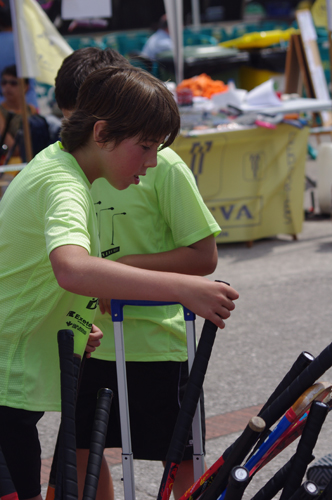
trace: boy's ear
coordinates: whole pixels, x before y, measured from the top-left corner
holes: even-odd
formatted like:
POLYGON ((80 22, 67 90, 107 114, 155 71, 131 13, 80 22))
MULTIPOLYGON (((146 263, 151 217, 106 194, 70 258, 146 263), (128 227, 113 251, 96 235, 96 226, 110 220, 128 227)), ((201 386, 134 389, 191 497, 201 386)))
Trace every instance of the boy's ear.
POLYGON ((104 135, 103 132, 107 122, 104 120, 99 120, 94 124, 93 133, 93 138, 99 147, 103 147, 105 144, 103 140, 104 139, 104 135))

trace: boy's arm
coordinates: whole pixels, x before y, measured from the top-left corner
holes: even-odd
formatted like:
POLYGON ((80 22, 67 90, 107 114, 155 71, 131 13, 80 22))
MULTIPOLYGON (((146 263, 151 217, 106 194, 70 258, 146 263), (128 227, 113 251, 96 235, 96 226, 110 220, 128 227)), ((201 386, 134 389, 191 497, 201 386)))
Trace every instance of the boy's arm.
POLYGON ((136 254, 123 256, 117 261, 130 266, 158 271, 163 271, 204 276, 213 273, 218 263, 218 254, 214 236, 211 235, 186 247, 180 247, 169 251, 152 254, 136 254))
POLYGON ((221 329, 225 326, 223 319, 227 319, 235 306, 233 301, 238 298, 238 293, 231 287, 222 283, 210 281, 205 278, 197 276, 186 276, 174 273, 165 272, 161 273, 129 266, 92 256, 82 247, 74 245, 64 245, 53 250, 50 254, 50 259, 54 273, 60 287, 70 292, 85 296, 139 300, 169 301, 181 303, 198 315, 213 322, 221 329))

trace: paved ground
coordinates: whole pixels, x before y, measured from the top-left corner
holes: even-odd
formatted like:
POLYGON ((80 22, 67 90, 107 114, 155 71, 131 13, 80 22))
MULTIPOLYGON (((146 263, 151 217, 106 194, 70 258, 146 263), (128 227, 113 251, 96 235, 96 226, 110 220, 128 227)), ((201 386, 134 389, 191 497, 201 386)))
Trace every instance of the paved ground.
MULTIPOLYGON (((316 199, 316 215, 303 223, 303 230, 296 241, 284 235, 255 242, 252 248, 248 248, 244 243, 219 245, 219 267, 211 278, 227 280, 241 293, 236 308, 223 331, 218 332, 204 385, 205 393, 208 439, 206 444, 208 465, 212 464, 236 438, 249 420, 258 410, 300 353, 306 350, 317 356, 332 340, 331 330, 332 316, 331 302, 332 254, 332 224, 329 217, 320 215, 316 199)), ((162 473, 161 464, 135 460, 136 491, 138 500, 156 497, 162 473)), ((46 482, 59 420, 56 414, 48 414, 41 422, 39 427, 42 444, 44 481, 46 482)), ((249 499, 286 460, 294 450, 293 446, 258 474, 246 491, 244 499, 249 499)), ((123 499, 122 469, 119 452, 111 452, 108 457, 114 480, 117 500, 123 499)), ((332 452, 331 414, 325 423, 315 450, 316 458, 332 452)), ((317 164, 313 161, 307 161, 307 172, 313 179, 317 179, 317 164)), ((304 208, 308 210, 311 206, 310 191, 305 191, 304 208)), ((332 372, 328 371, 323 378, 332 381, 332 372)), ((199 317, 196 331, 201 332, 202 321, 199 317)))

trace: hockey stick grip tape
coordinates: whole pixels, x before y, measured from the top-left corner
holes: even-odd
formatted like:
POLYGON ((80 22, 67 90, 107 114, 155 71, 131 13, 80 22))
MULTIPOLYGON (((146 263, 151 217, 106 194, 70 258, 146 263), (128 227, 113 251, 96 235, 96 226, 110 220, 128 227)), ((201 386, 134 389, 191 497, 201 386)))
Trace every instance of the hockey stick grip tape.
POLYGON ((235 442, 236 446, 233 446, 223 465, 218 471, 211 485, 203 493, 200 498, 206 500, 214 500, 220 496, 226 488, 229 475, 233 467, 240 464, 242 461, 242 456, 245 449, 245 456, 248 452, 248 447, 252 448, 251 442, 257 440, 260 433, 264 431, 265 427, 265 423, 261 417, 256 416, 252 418, 240 436, 235 442))
POLYGON ((72 330, 60 330, 58 333, 58 340, 61 380, 61 411, 62 415, 61 422, 60 449, 59 458, 61 457, 60 464, 62 471, 63 484, 62 484, 64 496, 67 500, 75 500, 78 496, 77 475, 76 452, 75 412, 75 397, 76 395, 74 361, 74 336, 72 330))
MULTIPOLYGON (((315 359, 309 352, 303 351, 298 357, 290 369, 284 377, 270 396, 258 414, 259 417, 284 390, 288 387, 307 366, 315 359)), ((268 435, 269 431, 269 427, 266 427, 265 431, 261 435, 252 454, 253 455, 258 448, 268 435)))
POLYGON ((232 470, 230 474, 226 492, 224 500, 241 500, 245 489, 249 482, 249 474, 248 470, 244 467, 240 466, 235 466, 232 470))
POLYGON ((281 500, 288 500, 301 485, 302 480, 305 473, 312 454, 313 449, 317 441, 319 433, 327 415, 328 410, 328 406, 321 402, 313 401, 302 435, 298 444, 292 468, 282 493, 280 499, 281 500))
POLYGON ((295 402, 303 393, 307 389, 312 385, 332 366, 332 343, 324 349, 296 378, 273 402, 270 406, 260 413, 260 415, 265 421, 267 428, 271 427, 295 402))
MULTIPOLYGON (((254 496, 251 500, 272 500, 284 486, 286 482, 292 468, 293 462, 294 464, 295 455, 293 455, 288 462, 281 467, 274 475, 254 496)), ((311 456, 309 463, 314 460, 314 456, 311 456)))
POLYGON ((305 481, 292 496, 289 500, 308 500, 316 498, 318 498, 319 494, 319 489, 317 485, 314 482, 310 481, 305 481))
MULTIPOLYGON (((47 491, 46 500, 54 500, 54 490, 56 482, 57 471, 58 463, 58 455, 59 443, 61 431, 61 422, 59 428, 59 429, 52 461, 49 479, 49 482, 47 491)), ((85 354, 82 359, 82 362, 79 356, 74 356, 73 360, 74 362, 73 368, 74 370, 74 386, 76 391, 76 395, 75 399, 77 399, 77 393, 79 389, 79 385, 80 377, 82 373, 83 364, 85 359, 85 354)))
POLYGON ((166 458, 166 462, 174 462, 179 464, 182 461, 190 429, 200 396, 204 380, 212 350, 218 327, 208 320, 205 320, 201 335, 184 395, 181 406, 175 426, 170 445, 166 458))
POLYGON ((98 391, 98 397, 93 426, 92 431, 90 449, 84 488, 83 495, 83 500, 95 500, 97 491, 103 453, 104 451, 108 425, 111 404, 113 396, 113 392, 107 388, 103 388, 98 391))
POLYGON ((295 456, 293 455, 291 459, 281 468, 277 471, 274 475, 254 496, 251 500, 272 500, 284 486, 284 485, 291 470, 294 460, 295 456))
POLYGON ((185 449, 193 419, 199 400, 207 368, 218 327, 209 320, 205 320, 187 384, 170 443, 166 458, 166 462, 158 493, 157 500, 169 498, 171 491, 170 481, 171 483, 176 474, 178 466, 182 461, 185 449))
POLYGON ((278 385, 274 391, 268 399, 260 411, 258 415, 261 416, 261 413, 267 408, 268 408, 275 399, 293 382, 314 359, 314 358, 309 352, 303 351, 298 357, 288 372, 278 385))

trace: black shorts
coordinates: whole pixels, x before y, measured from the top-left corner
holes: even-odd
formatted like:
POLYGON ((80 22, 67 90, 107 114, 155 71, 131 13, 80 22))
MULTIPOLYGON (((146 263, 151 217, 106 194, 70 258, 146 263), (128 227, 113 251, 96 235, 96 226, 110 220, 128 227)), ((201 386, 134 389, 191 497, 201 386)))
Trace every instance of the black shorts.
MULTIPOLYGON (((126 362, 131 438, 133 455, 135 459, 155 460, 165 460, 184 391, 188 378, 188 362, 126 362)), ((85 361, 78 399, 76 415, 77 448, 88 449, 89 447, 98 390, 106 387, 112 390, 114 394, 112 402, 105 448, 121 448, 121 434, 117 386, 116 365, 115 361, 104 361, 90 358, 85 361)), ((192 459, 192 436, 191 431, 183 460, 192 459)), ((203 441, 205 441, 205 426, 203 396, 202 394, 201 410, 202 414, 202 427, 203 441)))
POLYGON ((45 412, 40 412, 28 411, 4 406, 0 406, 0 445, 4 455, 7 465, 20 500, 27 499, 39 495, 41 491, 40 481, 41 465, 41 449, 36 425, 45 412))

